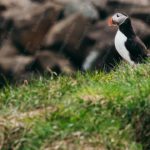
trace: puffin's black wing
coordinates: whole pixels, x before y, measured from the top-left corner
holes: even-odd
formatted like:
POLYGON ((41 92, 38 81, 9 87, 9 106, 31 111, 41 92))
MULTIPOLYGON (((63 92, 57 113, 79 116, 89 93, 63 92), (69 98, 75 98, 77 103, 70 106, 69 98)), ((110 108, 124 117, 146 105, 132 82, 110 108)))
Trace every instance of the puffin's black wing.
POLYGON ((143 61, 143 59, 147 58, 146 50, 146 46, 144 44, 139 38, 140 37, 135 36, 135 37, 127 39, 127 42, 126 40, 125 45, 130 54, 131 59, 136 62, 138 63, 143 61))

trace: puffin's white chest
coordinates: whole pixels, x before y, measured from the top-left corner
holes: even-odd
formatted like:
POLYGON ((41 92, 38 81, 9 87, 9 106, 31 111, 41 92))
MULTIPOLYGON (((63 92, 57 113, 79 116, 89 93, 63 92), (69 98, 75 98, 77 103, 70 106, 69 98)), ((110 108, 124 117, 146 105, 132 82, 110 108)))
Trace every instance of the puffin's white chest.
POLYGON ((115 37, 115 45, 116 49, 121 56, 121 57, 127 61, 132 65, 136 64, 131 60, 129 53, 130 52, 126 49, 125 44, 126 40, 127 42, 127 38, 118 28, 118 30, 115 37))

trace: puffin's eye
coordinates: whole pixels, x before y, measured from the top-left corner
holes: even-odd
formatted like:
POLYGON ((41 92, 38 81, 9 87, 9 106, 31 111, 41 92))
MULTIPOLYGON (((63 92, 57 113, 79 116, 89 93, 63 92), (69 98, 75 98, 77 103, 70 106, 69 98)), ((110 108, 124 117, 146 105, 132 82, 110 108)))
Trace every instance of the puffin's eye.
POLYGON ((118 13, 117 16, 118 17, 119 17, 118 13))

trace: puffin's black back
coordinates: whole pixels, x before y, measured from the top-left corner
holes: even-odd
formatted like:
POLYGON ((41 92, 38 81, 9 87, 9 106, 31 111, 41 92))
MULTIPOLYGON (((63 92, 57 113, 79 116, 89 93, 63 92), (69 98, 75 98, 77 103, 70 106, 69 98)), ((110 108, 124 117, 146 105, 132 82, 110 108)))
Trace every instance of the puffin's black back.
POLYGON ((123 23, 119 26, 119 30, 127 37, 127 41, 125 42, 125 46, 126 48, 129 52, 131 58, 135 63, 139 63, 143 62, 143 61, 147 56, 146 51, 146 47, 142 41, 141 41, 139 37, 137 37, 133 29, 130 18, 127 18, 124 23, 123 23))
POLYGON ((119 27, 120 31, 128 38, 132 38, 132 37, 136 36, 132 26, 130 18, 127 18, 119 27))

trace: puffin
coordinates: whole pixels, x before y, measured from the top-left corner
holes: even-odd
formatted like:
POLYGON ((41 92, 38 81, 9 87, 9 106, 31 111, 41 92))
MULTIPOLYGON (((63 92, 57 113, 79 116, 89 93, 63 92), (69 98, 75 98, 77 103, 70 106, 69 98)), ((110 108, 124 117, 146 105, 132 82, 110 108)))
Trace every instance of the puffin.
POLYGON ((130 65, 135 66, 136 64, 143 63, 146 58, 148 57, 148 54, 147 49, 145 45, 141 40, 136 34, 132 26, 131 20, 129 16, 123 13, 115 13, 113 16, 108 19, 108 25, 111 26, 116 26, 118 27, 117 34, 116 32, 114 43, 115 43, 115 47, 121 57, 130 64, 130 65))

